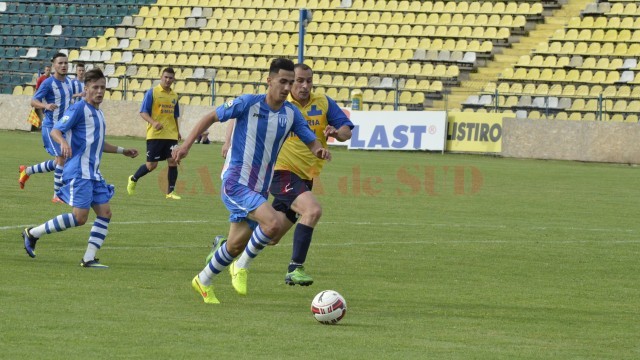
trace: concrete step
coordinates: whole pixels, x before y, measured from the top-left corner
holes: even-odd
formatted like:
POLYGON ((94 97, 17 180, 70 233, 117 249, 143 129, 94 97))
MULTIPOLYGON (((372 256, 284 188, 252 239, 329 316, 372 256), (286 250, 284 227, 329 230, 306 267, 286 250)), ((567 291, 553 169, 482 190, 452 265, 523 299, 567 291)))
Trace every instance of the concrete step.
MULTIPOLYGON (((542 23, 538 23, 525 37, 521 37, 509 47, 503 48, 501 52, 496 52, 493 58, 475 72, 469 74, 468 80, 461 81, 459 86, 451 89, 446 101, 446 106, 451 109, 454 108, 461 108, 461 104, 467 99, 469 95, 477 94, 483 89, 487 82, 496 81, 505 68, 512 68, 517 62, 521 56, 529 54, 537 47, 539 43, 547 42, 553 35, 556 30, 565 26, 570 18, 576 16, 580 16, 580 11, 589 3, 594 0, 566 0, 566 2, 561 8, 554 11, 551 15, 546 17, 542 23)), ((443 109, 445 105, 445 100, 437 100, 432 102, 431 109, 443 109)))

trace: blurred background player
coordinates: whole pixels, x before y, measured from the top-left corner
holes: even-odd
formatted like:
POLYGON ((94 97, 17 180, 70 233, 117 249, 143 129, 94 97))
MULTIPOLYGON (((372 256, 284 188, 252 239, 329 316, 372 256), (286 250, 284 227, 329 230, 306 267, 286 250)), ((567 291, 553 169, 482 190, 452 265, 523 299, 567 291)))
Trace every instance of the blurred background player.
MULTIPOLYGON (((50 65, 46 65, 43 72, 41 74, 39 71, 39 76, 36 81, 35 90, 37 90, 40 86, 44 80, 45 80, 51 76, 51 67, 50 65)), ((41 123, 44 116, 42 109, 34 109, 36 113, 36 114, 39 118, 41 123)), ((32 126, 31 132, 32 131, 40 130, 40 126, 34 127, 36 126, 32 126)))
POLYGON ((175 80, 175 71, 171 68, 165 68, 162 72, 160 83, 155 87, 147 91, 143 100, 140 112, 140 116, 148 123, 146 136, 147 148, 147 162, 139 167, 135 174, 128 178, 127 192, 130 196, 134 194, 138 180, 155 169, 159 161, 167 160, 168 165, 168 186, 166 198, 177 200, 182 199, 175 191, 175 186, 178 176, 178 169, 177 164, 171 157, 172 148, 178 144, 180 137, 178 121, 180 112, 178 101, 178 94, 172 90, 171 86, 175 80))
POLYGON ((58 192, 61 199, 73 207, 73 212, 59 215, 38 226, 25 229, 22 235, 26 252, 32 258, 36 257, 35 250, 37 241, 44 235, 62 231, 85 224, 88 218, 89 210, 93 209, 97 217, 91 229, 87 249, 80 263, 81 267, 96 268, 106 268, 95 256, 98 249, 100 249, 107 235, 111 214, 109 202, 114 193, 114 186, 106 183, 99 170, 102 153, 118 153, 130 157, 136 157, 139 153, 134 149, 124 149, 105 142, 105 123, 104 114, 99 108, 104 96, 106 85, 106 80, 101 70, 93 69, 87 73, 86 84, 86 96, 67 110, 51 131, 51 137, 60 145, 61 155, 68 159, 65 165, 64 184, 58 192), (69 136, 65 139, 65 133, 69 136))
POLYGON ((84 85, 85 67, 84 63, 76 63, 76 78, 71 81, 73 92, 74 94, 72 98, 72 103, 79 101, 84 95, 84 85))
POLYGON ((36 82, 35 88, 36 90, 41 86, 42 82, 51 76, 51 67, 52 66, 48 65, 44 67, 44 71, 43 72, 38 78, 36 82))
POLYGON ((325 160, 331 157, 329 151, 321 145, 300 112, 286 100, 294 80, 294 64, 290 60, 281 58, 273 61, 269 69, 267 94, 257 95, 243 95, 220 106, 213 112, 204 116, 191 132, 182 147, 177 147, 173 152, 173 156, 176 161, 186 157, 197 136, 217 121, 226 121, 232 118, 237 119, 233 127, 233 140, 222 173, 221 198, 230 213, 230 227, 228 240, 218 246, 211 260, 200 273, 193 278, 191 287, 202 296, 205 303, 219 303, 214 293, 213 278, 225 269, 248 244, 251 248, 268 244, 280 231, 281 221, 272 206, 267 203, 268 190, 272 179, 273 167, 283 142, 290 131, 296 133, 314 155, 325 160))
POLYGON ((67 76, 68 66, 68 61, 67 56, 63 53, 56 53, 52 59, 54 75, 44 80, 34 95, 31 101, 31 106, 35 108, 44 110, 44 119, 42 123, 42 137, 45 149, 51 155, 55 157, 55 160, 50 160, 30 166, 21 165, 19 168, 19 185, 22 190, 30 176, 36 173, 44 173, 54 171, 54 194, 51 202, 61 202, 56 194, 62 183, 62 176, 65 159, 60 152, 60 145, 52 139, 50 134, 52 129, 69 107, 73 93, 71 81, 67 76))
MULTIPOLYGON (((314 156, 295 134, 290 134, 283 146, 276 163, 270 191, 274 198, 272 205, 275 209, 286 216, 282 230, 271 242, 277 243, 300 217, 294 232, 292 255, 285 278, 285 284, 307 286, 313 283, 312 277, 307 274, 303 266, 311 243, 313 231, 322 214, 322 207, 312 192, 313 179, 319 176, 325 161, 314 156)), ((352 123, 335 101, 326 95, 313 93, 313 71, 307 64, 296 64, 295 69, 295 79, 288 100, 300 110, 321 143, 325 148, 328 135, 340 141, 345 141, 351 138, 352 123)), ((251 262, 264 248, 259 246, 254 250, 247 248, 242 254, 229 268, 232 278, 232 283, 238 294, 247 295, 247 270, 251 262)), ((230 144, 230 134, 228 130, 226 140, 222 150, 224 158, 230 144)))

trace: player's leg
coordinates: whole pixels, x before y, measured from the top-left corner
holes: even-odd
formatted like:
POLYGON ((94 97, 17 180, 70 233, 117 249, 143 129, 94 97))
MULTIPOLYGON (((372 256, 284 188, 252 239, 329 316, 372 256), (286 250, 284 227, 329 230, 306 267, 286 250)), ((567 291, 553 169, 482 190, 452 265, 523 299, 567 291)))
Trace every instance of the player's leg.
POLYGON ((105 180, 99 181, 87 181, 92 188, 92 201, 91 206, 96 214, 96 218, 91 228, 86 251, 80 264, 82 267, 93 268, 108 268, 108 266, 99 263, 99 261, 95 256, 97 252, 102 246, 108 233, 108 226, 112 216, 109 202, 114 194, 114 189, 113 185, 106 184, 105 180))
POLYGON ((63 203, 56 194, 60 189, 63 185, 63 180, 62 182, 64 165, 66 160, 63 156, 56 156, 54 161, 55 165, 54 176, 54 194, 51 202, 58 203, 63 203))
MULTIPOLYGON (((296 214, 291 211, 287 212, 288 207, 282 208, 277 207, 282 203, 278 203, 276 198, 271 206, 278 211, 275 212, 279 218, 281 226, 281 230, 272 239, 270 243, 272 245, 277 244, 280 240, 289 230, 295 222, 296 214), (294 220, 290 220, 292 215, 294 220)), ((248 269, 253 261, 257 256, 266 247, 255 247, 251 249, 248 248, 250 244, 249 243, 246 249, 242 253, 238 259, 233 264, 235 272, 241 269, 249 270, 248 269)))
POLYGON ((32 228, 28 228, 23 231, 24 246, 27 253, 30 257, 35 257, 35 250, 36 242, 44 235, 66 230, 70 228, 83 225, 86 223, 92 198, 86 195, 86 185, 83 181, 79 181, 76 185, 76 178, 65 183, 59 191, 61 198, 67 203, 74 206, 73 212, 59 215, 38 226, 32 228))
MULTIPOLYGON (((35 165, 29 166, 21 165, 19 169, 20 174, 19 177, 19 183, 21 188, 24 188, 24 185, 31 175, 39 173, 53 172, 56 168, 55 160, 48 160, 35 165)), ((55 157, 61 153, 59 150, 59 146, 50 136, 51 128, 42 127, 41 135, 44 148, 49 154, 55 157)))
POLYGON ((128 178, 127 191, 129 195, 134 195, 136 186, 139 179, 151 172, 157 167, 158 159, 159 159, 158 150, 159 140, 147 140, 146 144, 147 146, 147 158, 146 163, 141 165, 136 171, 135 173, 128 178))
POLYGON ((294 232, 292 254, 290 263, 288 267, 288 272, 285 278, 285 282, 291 285, 297 284, 304 286, 313 284, 313 280, 305 271, 303 266, 310 246, 314 229, 318 222, 322 214, 322 209, 320 204, 311 191, 307 191, 297 197, 292 204, 292 209, 301 216, 294 232))
POLYGON ((230 240, 234 244, 246 243, 251 236, 253 231, 250 226, 246 221, 239 222, 231 222, 230 227, 228 240, 220 244, 215 250, 213 255, 202 271, 192 279, 192 286, 203 298, 205 303, 219 303, 219 300, 216 298, 213 285, 211 284, 214 277, 215 277, 227 267, 231 264, 235 256, 231 255, 228 245, 230 240))
POLYGON ((168 164, 168 188, 166 198, 170 199, 179 200, 182 198, 175 193, 175 188, 178 176, 178 163, 169 156, 166 160, 168 164))
POLYGON ((70 228, 83 225, 76 217, 75 213, 69 213, 61 214, 35 227, 24 229, 22 235, 24 243, 24 247, 28 255, 32 258, 36 256, 35 251, 36 243, 40 238, 46 234, 49 234, 66 230, 70 228))
POLYGON ((231 224, 229 233, 228 240, 215 250, 215 252, 203 270, 192 281, 192 286, 203 298, 205 303, 219 303, 213 292, 213 287, 210 280, 231 264, 235 257, 247 247, 247 243, 252 240, 261 243, 268 244, 269 240, 268 234, 276 234, 279 229, 279 222, 276 213, 267 202, 266 194, 260 194, 239 183, 224 179, 221 188, 221 198, 230 213, 229 220, 231 224))
POLYGON ((51 172, 55 170, 55 164, 54 160, 48 160, 41 163, 29 166, 21 165, 19 167, 19 177, 18 181, 21 189, 23 189, 27 181, 32 174, 51 172))
POLYGON ((108 266, 101 264, 96 257, 96 253, 102 246, 108 233, 108 228, 112 215, 109 202, 105 204, 96 204, 92 206, 92 208, 96 214, 96 218, 90 231, 87 248, 80 264, 82 267, 97 268, 108 268, 108 266))

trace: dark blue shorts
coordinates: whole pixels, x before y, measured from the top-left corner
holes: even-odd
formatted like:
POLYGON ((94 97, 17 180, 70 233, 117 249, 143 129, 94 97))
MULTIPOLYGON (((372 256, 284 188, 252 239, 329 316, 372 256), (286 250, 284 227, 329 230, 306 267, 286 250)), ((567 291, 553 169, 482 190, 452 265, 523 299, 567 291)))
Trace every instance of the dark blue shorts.
POLYGON ((156 162, 165 160, 171 157, 171 153, 174 147, 178 144, 178 140, 164 139, 151 139, 147 141, 147 162, 156 162))
POLYGON ((284 170, 276 170, 274 173, 272 182, 270 186, 270 192, 274 198, 272 205, 275 210, 283 212, 292 223, 296 223, 298 215, 291 208, 292 204, 297 197, 305 192, 312 190, 313 184, 313 180, 309 180, 301 179, 299 176, 292 172, 284 170))

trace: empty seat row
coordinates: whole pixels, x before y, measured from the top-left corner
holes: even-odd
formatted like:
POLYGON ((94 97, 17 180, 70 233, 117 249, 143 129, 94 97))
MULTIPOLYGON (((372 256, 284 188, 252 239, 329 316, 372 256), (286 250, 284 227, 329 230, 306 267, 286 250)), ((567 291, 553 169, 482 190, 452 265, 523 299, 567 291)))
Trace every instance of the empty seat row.
POLYGON ((522 55, 518 61, 515 67, 528 67, 551 68, 563 68, 568 67, 577 68, 605 70, 628 69, 638 69, 638 59, 634 58, 594 57, 589 56, 583 57, 579 55, 569 56, 559 56, 549 55, 545 56, 539 55, 522 55))
POLYGON ((636 57, 640 56, 640 43, 619 43, 607 42, 603 43, 595 42, 575 42, 567 41, 563 42, 555 41, 545 43, 541 43, 534 52, 536 54, 551 54, 555 55, 560 54, 568 55, 599 56, 611 56, 611 55, 620 57, 625 56, 632 56, 636 57))
POLYGON ((612 71, 596 70, 598 71, 572 69, 568 71, 564 69, 554 69, 546 68, 542 69, 536 68, 506 68, 501 75, 501 79, 536 82, 571 82, 601 84, 630 83, 635 83, 640 77, 640 72, 636 75, 631 71, 624 71, 622 74, 618 71, 612 71))
POLYGON ((547 84, 543 83, 539 84, 516 82, 506 82, 504 81, 497 84, 493 82, 488 83, 483 89, 483 93, 493 93, 497 91, 500 94, 521 94, 538 95, 542 96, 546 95, 559 97, 563 96, 568 97, 580 96, 581 97, 598 97, 602 95, 605 98, 626 98, 628 99, 640 97, 640 87, 625 85, 614 85, 602 86, 597 84, 593 85, 559 84, 547 84))
POLYGON ((589 42, 593 41, 618 42, 640 42, 640 29, 635 30, 623 29, 557 29, 550 40, 555 40, 584 41, 589 42))
POLYGON ((614 28, 625 29, 640 29, 640 17, 632 16, 624 16, 620 17, 616 16, 600 16, 596 17, 588 16, 583 17, 571 17, 567 24, 567 28, 579 28, 602 29, 614 28))

